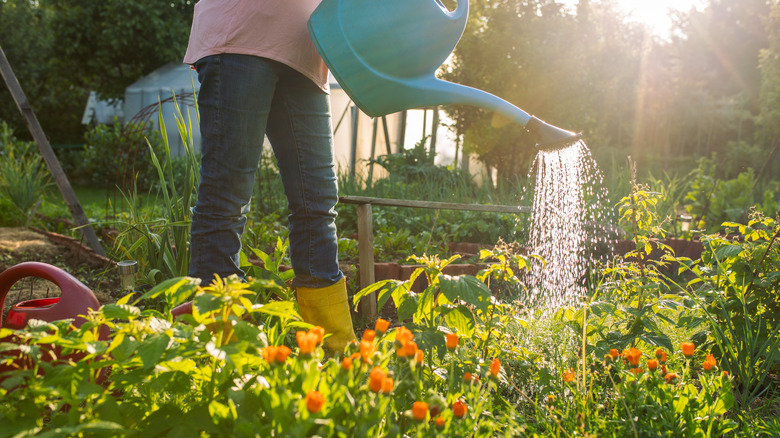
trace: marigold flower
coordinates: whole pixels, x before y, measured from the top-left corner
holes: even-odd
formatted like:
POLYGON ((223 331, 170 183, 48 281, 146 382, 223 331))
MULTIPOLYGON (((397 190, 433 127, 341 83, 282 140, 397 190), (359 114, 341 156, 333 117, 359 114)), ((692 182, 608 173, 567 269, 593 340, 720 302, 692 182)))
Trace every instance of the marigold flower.
POLYGON ((446 345, 447 349, 451 351, 457 348, 459 341, 458 335, 454 333, 448 333, 444 336, 446 336, 446 345))
POLYGON ((313 353, 318 343, 318 337, 316 333, 309 331, 310 332, 298 331, 296 334, 296 339, 300 354, 309 355, 313 353))
POLYGON ((662 364, 666 363, 667 359, 667 354, 666 352, 661 350, 662 349, 658 349, 656 352, 656 357, 658 360, 660 364, 662 364))
POLYGON ((472 373, 470 372, 466 372, 463 377, 463 380, 469 382, 473 380, 472 373))
POLYGON ((352 357, 345 357, 342 359, 341 368, 342 370, 347 371, 351 370, 353 364, 353 360, 352 357))
POLYGON ((415 355, 415 362, 418 364, 422 364, 424 360, 424 355, 423 351, 418 349, 415 355))
POLYGON ((386 394, 392 392, 392 391, 394 387, 394 379, 389 377, 387 377, 382 380, 382 386, 381 391, 386 394))
POLYGON ((375 330, 379 335, 383 334, 388 330, 389 326, 389 321, 380 318, 376 320, 375 326, 375 330))
POLYGON ((626 360, 631 367, 636 368, 639 366, 642 354, 640 350, 632 347, 632 348, 624 353, 626 360))
POLYGON ((412 407, 412 414, 415 419, 421 421, 425 419, 428 413, 428 404, 424 402, 416 401, 412 407))
POLYGON ((710 372, 717 368, 717 363, 713 355, 712 354, 708 354, 702 366, 704 370, 710 372))
POLYGON ((456 418, 463 418, 466 414, 468 409, 467 405, 460 399, 455 401, 452 405, 452 409, 453 413, 456 418))
POLYGON ((632 368, 631 371, 632 372, 636 375, 638 376, 640 374, 644 371, 642 368, 632 368))
POLYGON ((291 353, 291 349, 283 345, 281 346, 269 346, 261 350, 262 354, 266 361, 270 364, 283 364, 291 353))
POLYGON ((400 349, 398 349, 397 354, 400 357, 412 358, 416 356, 417 350, 417 344, 413 341, 404 342, 400 349))
POLYGON ((489 371, 490 375, 494 377, 498 377, 501 367, 501 363, 498 358, 494 358, 491 362, 489 369, 489 371))
POLYGON ((307 408, 309 412, 314 413, 319 413, 322 409, 325 402, 325 398, 320 392, 315 390, 311 390, 306 394, 305 399, 307 408))
POLYGON ((659 361, 656 359, 651 359, 647 361, 647 367, 650 371, 654 371, 658 368, 659 364, 659 361))
POLYGON ((613 348, 609 350, 609 354, 612 358, 613 359, 617 359, 617 358, 620 354, 618 350, 613 348))
POLYGON ((723 372, 722 370, 722 375, 727 377, 729 376, 729 372, 725 370, 723 372))
POLYGON ((444 427, 446 423, 445 419, 442 417, 437 417, 435 420, 435 424, 437 428, 441 428, 440 429, 444 427))
POLYGON ((279 363, 280 364, 284 363, 292 352, 290 348, 284 345, 280 345, 276 350, 276 352, 274 358, 275 362, 279 363))
POLYGON ((666 383, 673 383, 677 378, 678 380, 679 376, 677 373, 667 373, 664 377, 666 383))
POLYGON ((683 342, 681 345, 681 349, 684 356, 688 358, 692 357, 694 353, 695 346, 693 343, 687 342, 683 342))
POLYGON ((413 339, 413 333, 405 327, 401 326, 401 327, 396 328, 396 336, 395 345, 398 350, 407 342, 411 342, 413 339))
POLYGON ((573 382, 576 378, 576 376, 573 369, 568 370, 564 371, 563 376, 564 382, 567 383, 573 382))
POLYGON ((661 374, 665 376, 668 372, 666 367, 665 364, 662 364, 661 367, 661 374))
POLYGON ((373 330, 368 329, 363 332, 362 339, 364 341, 373 342, 377 333, 373 330))
POLYGON ((324 338, 325 332, 324 328, 320 326, 313 326, 309 331, 309 333, 311 333, 317 336, 317 344, 321 344, 322 343, 324 338))
POLYGON ((379 392, 383 389, 383 385, 384 381, 387 377, 386 372, 382 368, 378 367, 374 367, 370 372, 369 377, 369 389, 375 393, 379 392))
POLYGON ((360 357, 366 362, 370 362, 370 356, 374 353, 375 349, 373 342, 362 340, 360 343, 360 357))

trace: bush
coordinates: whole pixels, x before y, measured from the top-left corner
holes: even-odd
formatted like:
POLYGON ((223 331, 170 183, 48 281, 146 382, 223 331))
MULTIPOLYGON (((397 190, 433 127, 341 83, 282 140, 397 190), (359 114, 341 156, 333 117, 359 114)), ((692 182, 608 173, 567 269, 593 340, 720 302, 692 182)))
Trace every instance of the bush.
MULTIPOLYGON (((73 181, 79 184, 111 190, 117 186, 125 191, 132 191, 134 183, 139 191, 144 192, 157 187, 159 183, 157 171, 153 165, 148 149, 150 145, 158 156, 165 156, 163 141, 159 131, 149 129, 144 125, 122 124, 115 120, 112 125, 96 125, 85 134, 86 145, 82 151, 78 152, 78 159, 68 157, 62 161, 71 166, 67 170, 73 181)), ((185 158, 173 157, 172 164, 174 180, 181 180, 185 172, 185 158)))

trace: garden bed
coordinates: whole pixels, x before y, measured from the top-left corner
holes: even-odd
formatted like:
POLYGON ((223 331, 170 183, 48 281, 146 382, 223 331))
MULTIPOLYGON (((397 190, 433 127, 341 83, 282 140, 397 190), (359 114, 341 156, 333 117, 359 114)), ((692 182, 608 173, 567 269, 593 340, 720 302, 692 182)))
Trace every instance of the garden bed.
MULTIPOLYGON (((99 255, 75 239, 62 235, 41 230, 18 227, 0 228, 0 273, 20 263, 31 261, 41 262, 56 266, 64 270, 92 289, 102 305, 113 301, 112 292, 118 291, 119 281, 113 269, 114 262, 99 255)), ((25 300, 60 296, 60 289, 51 282, 38 278, 28 277, 17 282, 9 292, 3 307, 3 317, 11 306, 25 300)))

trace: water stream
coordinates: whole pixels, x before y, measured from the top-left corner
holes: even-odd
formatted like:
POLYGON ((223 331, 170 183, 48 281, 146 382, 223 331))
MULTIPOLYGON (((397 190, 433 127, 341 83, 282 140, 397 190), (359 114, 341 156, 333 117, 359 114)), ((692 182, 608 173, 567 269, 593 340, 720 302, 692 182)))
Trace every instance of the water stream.
POLYGON ((579 298, 587 293, 587 283, 590 269, 594 263, 605 256, 610 222, 607 192, 602 183, 602 176, 585 142, 578 142, 558 150, 538 152, 530 176, 534 178, 532 221, 529 244, 532 253, 542 257, 546 263, 534 263, 528 279, 530 306, 551 310, 576 303, 579 298))

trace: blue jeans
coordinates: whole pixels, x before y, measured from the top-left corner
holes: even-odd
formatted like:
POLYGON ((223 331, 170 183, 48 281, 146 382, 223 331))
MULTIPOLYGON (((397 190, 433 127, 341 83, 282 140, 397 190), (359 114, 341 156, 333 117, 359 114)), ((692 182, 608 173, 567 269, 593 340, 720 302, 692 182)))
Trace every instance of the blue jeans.
POLYGON ((239 267, 241 240, 250 206, 255 174, 261 154, 264 135, 269 137, 277 161, 290 211, 289 222, 290 255, 295 275, 293 285, 314 288, 329 286, 340 280, 343 275, 339 269, 334 207, 338 200, 331 126, 330 103, 328 96, 310 80, 290 67, 272 60, 248 55, 222 54, 203 58, 195 64, 201 86, 198 98, 202 139, 201 181, 191 228, 191 261, 189 274, 210 284, 215 273, 223 278, 234 273, 243 279, 245 274, 239 267))

